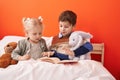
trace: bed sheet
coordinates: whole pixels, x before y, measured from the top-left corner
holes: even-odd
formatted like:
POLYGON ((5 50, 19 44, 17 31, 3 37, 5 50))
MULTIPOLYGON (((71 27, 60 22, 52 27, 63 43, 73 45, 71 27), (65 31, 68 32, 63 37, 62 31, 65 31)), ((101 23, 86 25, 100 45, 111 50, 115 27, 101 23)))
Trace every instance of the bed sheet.
POLYGON ((9 80, 7 79, 12 80, 115 80, 115 79, 102 64, 96 61, 90 60, 81 60, 76 64, 54 64, 46 62, 44 62, 36 60, 30 59, 31 60, 23 61, 19 61, 18 64, 14 65, 10 65, 10 66, 4 69, 2 68, 0 68, 0 79, 5 80, 9 80))

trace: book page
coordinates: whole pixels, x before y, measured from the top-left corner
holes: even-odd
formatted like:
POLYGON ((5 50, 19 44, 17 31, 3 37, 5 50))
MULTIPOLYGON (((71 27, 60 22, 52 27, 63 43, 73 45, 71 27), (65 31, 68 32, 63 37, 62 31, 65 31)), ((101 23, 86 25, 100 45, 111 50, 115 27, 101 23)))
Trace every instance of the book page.
POLYGON ((68 63, 66 64, 73 63, 78 63, 78 61, 76 60, 60 60, 59 58, 55 57, 43 57, 39 59, 42 61, 48 62, 52 63, 57 64, 65 64, 68 63))
POLYGON ((56 64, 61 61, 60 60, 59 58, 51 57, 43 57, 39 59, 42 61, 48 62, 56 64))
POLYGON ((68 63, 66 64, 71 63, 78 63, 78 61, 76 60, 62 60, 57 63, 59 64, 65 64, 68 63))

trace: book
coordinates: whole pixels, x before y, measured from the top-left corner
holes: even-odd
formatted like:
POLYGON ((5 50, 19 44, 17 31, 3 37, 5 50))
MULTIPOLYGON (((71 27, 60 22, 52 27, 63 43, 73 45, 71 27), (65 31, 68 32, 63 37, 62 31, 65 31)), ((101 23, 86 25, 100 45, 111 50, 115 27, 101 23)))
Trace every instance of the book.
POLYGON ((49 62, 55 64, 67 64, 74 63, 78 63, 78 61, 76 60, 60 60, 59 58, 55 57, 43 57, 39 59, 42 61, 49 62))

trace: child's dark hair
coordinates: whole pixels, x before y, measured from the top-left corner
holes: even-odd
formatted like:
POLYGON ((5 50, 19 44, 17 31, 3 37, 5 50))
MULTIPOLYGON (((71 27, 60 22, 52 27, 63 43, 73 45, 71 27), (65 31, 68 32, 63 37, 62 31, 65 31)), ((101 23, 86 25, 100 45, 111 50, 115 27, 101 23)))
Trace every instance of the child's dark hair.
POLYGON ((59 22, 62 21, 68 21, 71 25, 72 23, 72 26, 76 25, 77 16, 73 11, 67 10, 65 11, 63 11, 60 15, 58 20, 59 22))

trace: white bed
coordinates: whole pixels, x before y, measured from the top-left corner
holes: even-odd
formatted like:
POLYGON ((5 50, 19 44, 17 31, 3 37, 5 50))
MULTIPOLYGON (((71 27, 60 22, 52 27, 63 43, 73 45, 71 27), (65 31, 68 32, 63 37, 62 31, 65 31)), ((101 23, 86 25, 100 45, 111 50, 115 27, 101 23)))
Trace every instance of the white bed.
MULTIPOLYGON (((0 79, 5 80, 36 80, 116 80, 106 68, 99 62, 92 60, 81 60, 76 64, 66 64, 68 65, 62 64, 54 64, 46 62, 38 61, 36 61, 32 59, 25 61, 19 61, 18 64, 14 65, 10 65, 10 66, 4 69, 2 68, 0 68, 0 79)), ((5 36, 0 42, 0 53, 3 53, 3 46, 7 44, 8 42, 12 41, 16 41, 16 43, 19 39, 23 39, 25 37, 13 36, 5 36)), ((49 46, 52 39, 52 37, 42 37, 47 41, 47 45, 49 46)))

